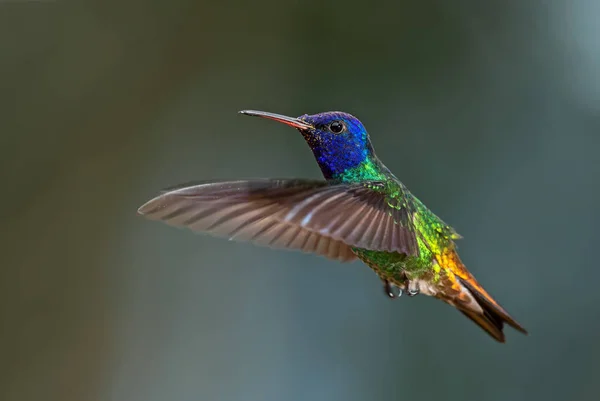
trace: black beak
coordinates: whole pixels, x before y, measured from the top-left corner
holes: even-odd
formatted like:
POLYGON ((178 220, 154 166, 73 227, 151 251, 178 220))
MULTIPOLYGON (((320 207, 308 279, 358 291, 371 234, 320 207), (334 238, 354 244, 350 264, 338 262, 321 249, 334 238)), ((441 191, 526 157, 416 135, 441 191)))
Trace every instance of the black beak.
POLYGON ((300 130, 311 130, 315 128, 311 125, 299 119, 273 113, 261 111, 247 110, 243 110, 238 113, 250 116, 255 116, 269 119, 280 122, 300 130))

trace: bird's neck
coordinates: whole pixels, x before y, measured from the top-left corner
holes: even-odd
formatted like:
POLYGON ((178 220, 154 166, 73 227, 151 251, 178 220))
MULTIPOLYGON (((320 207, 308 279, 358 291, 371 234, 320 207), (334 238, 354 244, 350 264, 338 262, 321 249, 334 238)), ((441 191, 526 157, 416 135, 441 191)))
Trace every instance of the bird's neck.
POLYGON ((349 139, 345 136, 336 136, 316 137, 312 134, 307 133, 303 133, 325 178, 329 181, 350 183, 355 182, 379 180, 385 179, 390 173, 388 169, 379 161, 370 142, 368 135, 365 130, 361 135, 354 135, 349 139))
POLYGON ((325 178, 329 181, 340 183, 356 183, 360 182, 385 180, 390 175, 389 171, 374 154, 373 154, 358 160, 350 161, 347 159, 341 161, 337 160, 332 162, 328 160, 320 160, 317 158, 318 163, 325 178))

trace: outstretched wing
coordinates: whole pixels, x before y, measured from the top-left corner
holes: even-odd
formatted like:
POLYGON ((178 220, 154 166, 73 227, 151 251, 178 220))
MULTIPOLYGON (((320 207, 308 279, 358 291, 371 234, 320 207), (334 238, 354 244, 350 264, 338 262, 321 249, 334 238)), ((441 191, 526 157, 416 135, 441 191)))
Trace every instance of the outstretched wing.
POLYGON ((418 249, 409 210, 401 206, 397 198, 391 199, 386 192, 384 183, 374 182, 352 185, 331 185, 324 181, 277 179, 259 179, 222 182, 209 182, 167 191, 143 205, 137 212, 153 220, 162 220, 168 224, 231 239, 250 241, 257 244, 279 248, 297 249, 322 255, 339 260, 351 260, 355 257, 350 247, 355 247, 417 255, 418 249))

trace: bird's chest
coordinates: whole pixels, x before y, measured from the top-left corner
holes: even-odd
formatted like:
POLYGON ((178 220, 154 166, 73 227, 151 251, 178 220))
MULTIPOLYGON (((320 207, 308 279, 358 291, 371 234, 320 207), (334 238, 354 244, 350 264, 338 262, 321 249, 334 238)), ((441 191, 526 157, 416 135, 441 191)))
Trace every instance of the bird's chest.
POLYGON ((352 248, 357 257, 375 271, 381 278, 399 284, 403 284, 407 279, 419 279, 430 270, 431 263, 416 257, 409 257, 403 254, 392 252, 376 251, 357 248, 352 248))

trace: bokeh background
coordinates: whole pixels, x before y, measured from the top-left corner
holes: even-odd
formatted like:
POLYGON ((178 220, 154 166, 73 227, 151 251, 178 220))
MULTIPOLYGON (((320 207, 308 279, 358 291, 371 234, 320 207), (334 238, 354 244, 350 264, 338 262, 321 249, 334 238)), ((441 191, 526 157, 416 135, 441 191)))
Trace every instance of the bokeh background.
POLYGON ((600 3, 596 1, 482 1, 407 0, 381 3, 357 1, 194 1, 12 1, 0 1, 0 171, 3 187, 0 199, 0 399, 8 401, 311 400, 458 400, 463 401, 600 400, 600 268, 598 258, 600 211, 600 3), (416 195, 466 238, 459 243, 463 259, 486 288, 531 332, 529 338, 507 329, 507 345, 497 344, 448 305, 426 297, 387 299, 375 274, 359 263, 341 265, 313 255, 265 249, 197 235, 135 216, 137 207, 165 187, 192 180, 214 178, 293 177, 320 178, 320 173, 299 133, 284 126, 235 114, 246 107, 294 115, 340 109, 357 115, 367 126, 379 155, 416 195))

